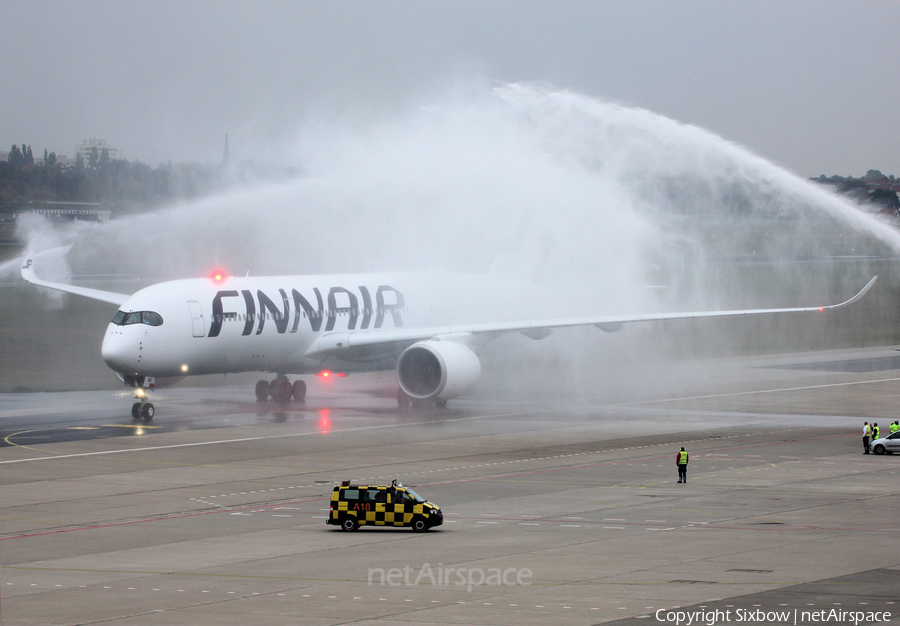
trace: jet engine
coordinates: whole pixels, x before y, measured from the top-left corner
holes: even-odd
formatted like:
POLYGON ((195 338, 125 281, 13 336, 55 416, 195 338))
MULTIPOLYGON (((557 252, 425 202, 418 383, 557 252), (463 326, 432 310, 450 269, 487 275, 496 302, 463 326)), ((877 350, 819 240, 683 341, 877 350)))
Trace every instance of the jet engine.
POLYGON ((414 344, 405 350, 399 357, 397 368, 398 383, 403 391, 413 399, 442 401, 460 395, 468 390, 474 385, 481 373, 480 361, 475 353, 465 345, 452 341, 426 340, 414 344))

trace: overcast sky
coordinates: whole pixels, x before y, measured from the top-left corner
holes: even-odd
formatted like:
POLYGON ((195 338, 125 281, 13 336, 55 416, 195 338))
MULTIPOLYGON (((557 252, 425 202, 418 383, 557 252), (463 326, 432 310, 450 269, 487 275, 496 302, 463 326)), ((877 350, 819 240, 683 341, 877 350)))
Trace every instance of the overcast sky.
POLYGON ((340 2, 336 1, 80 1, 0 0, 0 86, 0 146, 29 143, 37 156, 48 150, 72 156, 75 144, 88 137, 104 138, 128 157, 155 165, 162 161, 219 161, 227 132, 233 158, 280 162, 305 121, 331 114, 360 120, 400 111, 454 84, 479 78, 498 82, 538 81, 603 99, 645 108, 683 122, 702 126, 804 176, 824 174, 862 175, 871 167, 900 176, 900 41, 900 3, 847 1, 740 2, 642 1, 603 2, 525 1, 340 2))

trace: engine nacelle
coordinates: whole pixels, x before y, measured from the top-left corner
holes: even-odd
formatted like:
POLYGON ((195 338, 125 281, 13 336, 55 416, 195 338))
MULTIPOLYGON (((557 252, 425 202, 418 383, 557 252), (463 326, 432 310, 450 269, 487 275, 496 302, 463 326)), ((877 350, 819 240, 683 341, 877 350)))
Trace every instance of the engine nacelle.
POLYGON ((424 400, 445 400, 463 394, 474 385, 481 373, 480 361, 475 353, 465 345, 451 341, 427 340, 412 345, 403 352, 399 358, 397 368, 398 381, 402 390, 412 398, 424 400))

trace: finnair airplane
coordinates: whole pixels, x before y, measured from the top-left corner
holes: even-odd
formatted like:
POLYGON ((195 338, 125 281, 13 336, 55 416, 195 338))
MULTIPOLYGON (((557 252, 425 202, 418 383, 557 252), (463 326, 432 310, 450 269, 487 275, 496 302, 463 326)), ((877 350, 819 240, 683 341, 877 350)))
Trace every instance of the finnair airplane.
MULTIPOLYGON (((290 381, 288 377, 326 372, 339 376, 355 372, 396 370, 400 408, 431 403, 441 406, 472 388, 481 373, 479 355, 488 343, 504 334, 518 332, 534 340, 543 339, 559 328, 591 325, 610 333, 631 322, 823 311, 849 305, 862 298, 878 278, 874 276, 860 292, 848 300, 831 306, 539 319, 512 318, 508 321, 464 324, 442 323, 479 315, 476 303, 435 301, 435 277, 418 274, 380 274, 247 277, 228 276, 221 272, 210 277, 169 281, 149 286, 130 295, 41 280, 36 273, 42 257, 66 253, 57 249, 24 259, 20 275, 29 283, 113 304, 119 307, 107 329, 101 348, 102 358, 126 385, 135 389, 132 417, 151 421, 156 410, 146 397, 160 379, 198 375, 257 371, 275 374, 273 381, 261 380, 255 385, 258 400, 303 400, 307 390, 303 380, 290 381)), ((483 276, 447 275, 453 294, 487 293, 483 276)))

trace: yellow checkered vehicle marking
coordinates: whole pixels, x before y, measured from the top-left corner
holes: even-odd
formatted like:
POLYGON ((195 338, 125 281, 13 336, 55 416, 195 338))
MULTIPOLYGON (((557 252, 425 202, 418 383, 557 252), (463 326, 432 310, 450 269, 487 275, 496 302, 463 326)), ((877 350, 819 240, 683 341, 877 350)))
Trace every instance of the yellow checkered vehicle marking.
POLYGON ((406 527, 412 526, 414 519, 418 518, 423 519, 429 528, 443 523, 443 516, 439 507, 430 502, 416 502, 407 489, 401 486, 359 485, 341 485, 333 488, 331 500, 331 511, 327 524, 340 525, 349 517, 354 517, 359 525, 406 527))

